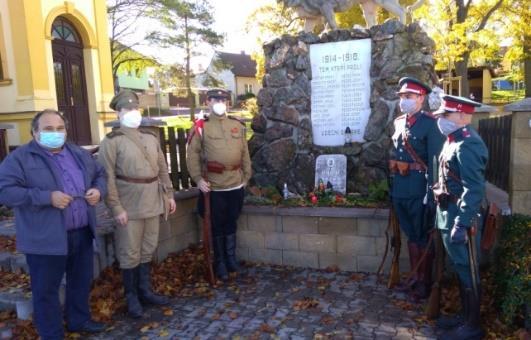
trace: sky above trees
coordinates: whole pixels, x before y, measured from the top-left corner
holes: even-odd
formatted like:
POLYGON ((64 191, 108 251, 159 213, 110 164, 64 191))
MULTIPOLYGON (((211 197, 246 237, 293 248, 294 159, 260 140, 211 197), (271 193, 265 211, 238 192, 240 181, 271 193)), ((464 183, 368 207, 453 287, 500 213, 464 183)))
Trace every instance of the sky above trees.
MULTIPOLYGON (((252 0, 247 1, 237 0, 211 0, 210 3, 214 9, 214 21, 213 28, 219 33, 225 35, 225 40, 222 46, 217 49, 227 52, 240 53, 242 50, 249 54, 261 48, 257 41, 257 37, 252 33, 248 34, 245 30, 245 26, 247 18, 253 11, 260 7, 270 4, 275 4, 276 0, 252 0)), ((175 54, 174 52, 164 51, 152 46, 138 46, 137 49, 144 54, 156 56, 162 63, 171 64, 182 61, 184 56, 175 54)), ((194 69, 200 65, 204 67, 208 66, 214 51, 211 47, 205 46, 205 55, 194 58, 192 62, 194 69)), ((143 30, 140 24, 139 31, 143 30)), ((146 23, 145 27, 150 26, 146 23)))
MULTIPOLYGON (((414 16, 429 33, 439 46, 446 46, 449 39, 455 43, 454 35, 459 34, 464 44, 470 44, 472 40, 470 60, 475 62, 491 58, 495 55, 501 45, 513 46, 514 51, 509 50, 510 55, 516 55, 514 59, 521 58, 521 35, 513 32, 524 32, 528 20, 517 20, 530 17, 522 14, 526 7, 526 0, 426 0, 425 5, 415 12, 414 16), (454 23, 455 10, 456 4, 463 4, 471 18, 477 18, 456 25, 450 24, 453 28, 449 35, 447 27, 449 23, 454 23), (496 13, 487 21, 486 30, 482 30, 480 35, 475 32, 483 17, 489 13, 489 8, 497 8, 496 13), (510 40, 510 36, 520 37, 520 44, 510 40)), ((237 53, 242 52, 261 54, 261 44, 270 38, 267 32, 280 35, 283 28, 278 25, 272 25, 265 23, 269 18, 272 23, 279 21, 272 16, 255 14, 268 6, 278 11, 277 0, 254 0, 250 1, 232 0, 208 0, 212 8, 213 23, 211 29, 224 36, 223 42, 216 46, 198 46, 197 50, 200 55, 194 56, 191 63, 194 71, 207 67, 213 54, 214 50, 237 53)), ((146 55, 155 56, 158 61, 164 64, 182 64, 185 56, 171 49, 162 50, 155 45, 134 47, 146 55)), ((343 15, 335 16, 341 27, 351 27, 352 23, 364 23, 358 6, 354 6, 353 10, 343 15), (341 25, 343 21, 346 25, 341 25)), ((451 54, 440 49, 437 56, 439 63, 443 62, 447 56, 451 54)), ((137 22, 139 33, 150 28, 150 23, 137 22)), ((389 15, 384 12, 380 11, 378 21, 382 22, 389 15)), ((406 5, 415 0, 401 0, 400 2, 406 5)), ((454 63, 460 58, 453 58, 454 63)), ((451 46, 452 52, 456 46, 451 46)))

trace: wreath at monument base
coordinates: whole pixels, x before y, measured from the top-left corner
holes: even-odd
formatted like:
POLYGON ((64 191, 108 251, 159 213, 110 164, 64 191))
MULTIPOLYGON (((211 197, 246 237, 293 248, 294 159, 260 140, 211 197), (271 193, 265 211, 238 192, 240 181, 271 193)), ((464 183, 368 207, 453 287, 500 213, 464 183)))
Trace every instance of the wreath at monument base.
POLYGON ((247 188, 247 194, 244 202, 248 205, 266 205, 290 207, 347 207, 370 208, 383 208, 388 207, 388 188, 387 183, 383 181, 375 185, 370 185, 368 189, 368 195, 363 195, 359 193, 348 193, 345 195, 335 191, 330 183, 324 184, 321 180, 314 190, 303 195, 296 194, 288 192, 281 193, 275 186, 259 187, 255 186, 247 188))

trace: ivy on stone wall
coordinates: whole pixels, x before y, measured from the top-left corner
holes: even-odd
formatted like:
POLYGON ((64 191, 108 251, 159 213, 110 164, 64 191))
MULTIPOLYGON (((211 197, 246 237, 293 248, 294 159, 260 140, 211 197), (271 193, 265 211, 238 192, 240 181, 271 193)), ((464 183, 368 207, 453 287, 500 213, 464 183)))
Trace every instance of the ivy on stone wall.
POLYGON ((529 310, 531 307, 531 216, 520 215, 516 214, 507 219, 503 225, 499 242, 494 270, 494 277, 496 301, 499 307, 500 317, 505 324, 523 327, 525 323, 529 327, 529 310))

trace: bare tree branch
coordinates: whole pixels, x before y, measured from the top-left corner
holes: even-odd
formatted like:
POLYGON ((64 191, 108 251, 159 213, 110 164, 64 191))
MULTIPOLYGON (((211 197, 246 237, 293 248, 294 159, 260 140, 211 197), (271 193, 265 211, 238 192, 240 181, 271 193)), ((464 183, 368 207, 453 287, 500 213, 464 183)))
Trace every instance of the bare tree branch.
POLYGON ((498 0, 496 3, 483 17, 478 27, 475 31, 476 32, 480 31, 480 30, 484 29, 489 19, 496 10, 502 5, 503 1, 504 0, 498 0))

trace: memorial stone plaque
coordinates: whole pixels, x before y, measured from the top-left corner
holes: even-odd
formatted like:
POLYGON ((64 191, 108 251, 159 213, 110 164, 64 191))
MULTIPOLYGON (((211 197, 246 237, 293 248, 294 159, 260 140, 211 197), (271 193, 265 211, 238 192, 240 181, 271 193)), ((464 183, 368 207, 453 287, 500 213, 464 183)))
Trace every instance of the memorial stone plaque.
POLYGON ((346 41, 320 44, 311 44, 310 49, 310 59, 312 72, 311 91, 311 118, 314 144, 322 146, 339 146, 345 143, 344 133, 348 126, 352 133, 352 142, 364 142, 363 136, 371 112, 370 101, 371 84, 370 79, 371 53, 371 39, 365 39, 346 41))
POLYGON ((325 185, 329 182, 332 184, 334 192, 335 191, 346 195, 346 182, 347 160, 345 155, 339 154, 333 154, 329 155, 321 155, 316 158, 315 181, 315 185, 316 187, 321 179, 325 185))

